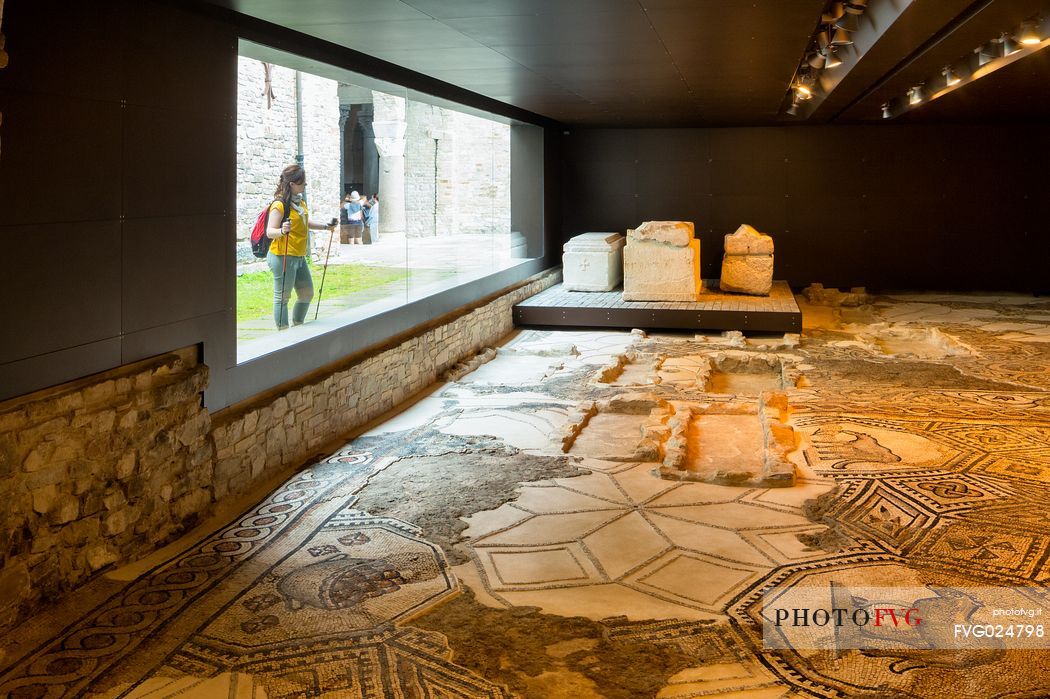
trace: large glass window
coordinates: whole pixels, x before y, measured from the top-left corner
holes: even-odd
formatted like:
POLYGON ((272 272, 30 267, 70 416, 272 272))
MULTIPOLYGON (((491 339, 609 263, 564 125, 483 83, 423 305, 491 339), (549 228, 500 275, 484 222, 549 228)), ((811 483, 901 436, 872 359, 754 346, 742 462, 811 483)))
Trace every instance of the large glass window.
POLYGON ((514 231, 512 225, 512 137, 540 149, 542 140, 520 132, 540 129, 450 103, 345 70, 312 62, 242 41, 238 70, 237 157, 237 354, 239 363, 510 267, 541 254, 540 231, 514 231), (289 233, 272 239, 266 259, 255 257, 249 237, 261 211, 288 198, 289 233), (301 164, 304 182, 281 187, 281 172, 301 164))

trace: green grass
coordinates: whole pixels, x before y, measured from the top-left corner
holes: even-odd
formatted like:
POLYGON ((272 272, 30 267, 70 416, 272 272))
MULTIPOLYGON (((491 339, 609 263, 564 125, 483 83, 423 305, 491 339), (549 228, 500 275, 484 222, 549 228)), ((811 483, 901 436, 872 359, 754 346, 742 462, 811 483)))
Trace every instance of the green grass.
MULTIPOLYGON (((400 280, 408 276, 407 270, 399 268, 347 264, 345 265, 329 265, 324 280, 324 298, 332 299, 400 280)), ((242 274, 237 280, 237 322, 273 317, 273 275, 269 270, 242 274)), ((322 266, 310 264, 315 290, 315 299, 321 284, 322 266)), ((295 295, 294 290, 291 294, 291 302, 294 303, 295 295)))

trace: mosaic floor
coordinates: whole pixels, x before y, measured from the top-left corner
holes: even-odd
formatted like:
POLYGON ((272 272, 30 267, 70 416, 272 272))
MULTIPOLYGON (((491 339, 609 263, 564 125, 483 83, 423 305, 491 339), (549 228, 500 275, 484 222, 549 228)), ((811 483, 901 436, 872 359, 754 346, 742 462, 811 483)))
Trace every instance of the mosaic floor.
POLYGON ((772 586, 829 585, 994 588, 1046 611, 1050 562, 1050 301, 1025 297, 916 295, 875 298, 871 305, 842 308, 801 303, 803 336, 759 337, 528 330, 511 337, 488 363, 436 390, 288 482, 232 521, 148 570, 114 573, 7 637, 0 651, 0 696, 21 697, 701 697, 1050 697, 1050 650, 971 652, 912 649, 785 651, 762 646, 761 595, 772 586), (646 453, 648 405, 695 421, 679 446, 730 460, 745 454, 761 466, 763 428, 736 429, 729 418, 766 419, 746 407, 777 404, 793 438, 794 486, 766 488, 654 476, 671 443, 646 453))

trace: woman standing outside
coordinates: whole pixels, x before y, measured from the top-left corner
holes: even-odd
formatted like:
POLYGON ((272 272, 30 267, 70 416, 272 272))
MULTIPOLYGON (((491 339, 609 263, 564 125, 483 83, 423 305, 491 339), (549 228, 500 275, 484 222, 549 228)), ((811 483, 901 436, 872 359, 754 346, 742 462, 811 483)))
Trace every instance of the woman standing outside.
POLYGON ((306 185, 304 168, 294 163, 282 171, 269 211, 266 234, 272 240, 267 258, 268 264, 274 276, 274 318, 278 330, 288 329, 288 304, 291 288, 296 290, 296 301, 293 307, 291 319, 295 326, 304 322, 314 289, 311 275, 307 262, 309 239, 308 230, 327 230, 332 226, 311 223, 304 193, 306 185))

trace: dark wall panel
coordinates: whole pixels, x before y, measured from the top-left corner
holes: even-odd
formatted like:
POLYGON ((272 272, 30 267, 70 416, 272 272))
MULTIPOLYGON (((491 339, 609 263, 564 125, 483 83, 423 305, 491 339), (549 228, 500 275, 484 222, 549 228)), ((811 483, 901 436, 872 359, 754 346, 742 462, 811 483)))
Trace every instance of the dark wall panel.
POLYGON ((229 122, 221 118, 201 116, 175 109, 142 107, 130 105, 126 109, 126 127, 124 131, 123 157, 125 176, 123 180, 125 216, 129 218, 222 213, 226 207, 228 186, 232 173, 224 154, 235 150, 234 133, 228 128, 229 122))
POLYGON ((706 279, 719 276, 723 236, 745 222, 775 237, 776 275, 799 287, 815 281, 838 287, 1045 290, 1046 230, 1045 175, 1034 154, 1047 140, 1047 127, 1032 124, 882 125, 714 129, 579 130, 566 135, 564 239, 588 230, 626 230, 648 219, 692 220, 701 241, 702 272, 706 279))
POLYGON ((123 330, 127 333, 223 311, 225 307, 226 250, 228 243, 225 233, 226 217, 219 215, 178 216, 128 220, 124 225, 123 280, 123 330), (173 253, 169 257, 181 264, 157 263, 157 252, 166 249, 173 253))
POLYGON ((120 182, 120 128, 122 112, 118 103, 86 99, 76 96, 5 90, 0 82, 3 116, 0 132, 0 209, 4 212, 1 225, 18 225, 46 222, 118 219, 120 211, 120 189, 113 184, 120 182))
MULTIPOLYGON (((0 334, 0 399, 62 382, 137 359, 200 343, 205 336, 216 343, 211 356, 230 358, 233 338, 214 331, 217 316, 234 313, 227 301, 227 271, 231 266, 231 239, 226 210, 231 206, 235 158, 233 110, 236 97, 236 35, 233 29, 170 5, 129 0, 105 0, 95 3, 10 1, 5 7, 4 26, 10 62, 0 73, 0 103, 4 112, 0 158, 0 239, 9 258, 20 312, 12 314, 0 334)), ((209 390, 214 402, 224 384, 220 379, 209 390)))
POLYGON ((44 354, 117 336, 120 331, 121 302, 120 227, 116 221, 80 221, 82 222, 0 227, 0 244, 5 256, 9 294, 8 311, 4 316, 0 347, 0 364, 35 355, 44 354))

